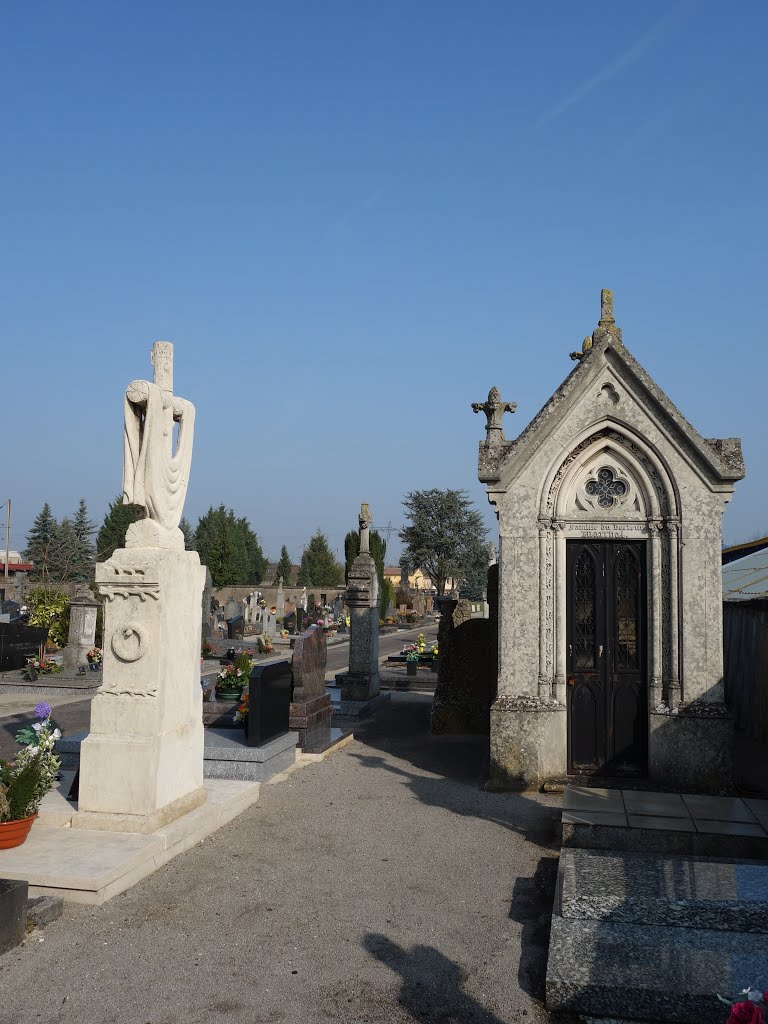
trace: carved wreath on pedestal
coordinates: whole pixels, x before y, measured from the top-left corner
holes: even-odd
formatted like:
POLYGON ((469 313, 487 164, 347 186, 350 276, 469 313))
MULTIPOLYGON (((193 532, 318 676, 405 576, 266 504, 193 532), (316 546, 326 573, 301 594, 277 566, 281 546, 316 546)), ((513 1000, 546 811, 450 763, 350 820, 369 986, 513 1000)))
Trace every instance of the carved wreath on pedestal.
POLYGON ((135 662, 144 657, 150 646, 149 638, 145 629, 137 623, 130 623, 116 629, 111 640, 112 650, 119 659, 125 662, 135 662))

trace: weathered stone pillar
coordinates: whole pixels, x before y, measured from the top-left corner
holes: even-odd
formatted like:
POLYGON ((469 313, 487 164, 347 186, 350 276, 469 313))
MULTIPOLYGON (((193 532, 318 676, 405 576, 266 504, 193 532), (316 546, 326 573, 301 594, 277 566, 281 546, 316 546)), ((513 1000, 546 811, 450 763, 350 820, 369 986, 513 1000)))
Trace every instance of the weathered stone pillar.
POLYGON ((676 708, 682 698, 679 667, 679 619, 680 613, 679 590, 679 522, 671 521, 666 525, 669 533, 670 571, 669 575, 670 595, 669 633, 670 641, 670 678, 668 688, 668 701, 670 709, 676 708))
POLYGON ((662 634, 661 619, 662 597, 662 554, 661 531, 664 525, 658 521, 649 522, 651 565, 650 571, 651 585, 651 638, 650 705, 651 709, 656 708, 663 699, 662 686, 663 669, 662 664, 662 634))
POLYGON ((70 617, 68 641, 63 653, 63 668, 75 671, 87 665, 86 653, 94 647, 96 631, 98 609, 99 605, 87 588, 78 588, 78 590, 70 605, 70 617))
POLYGON ((555 593, 556 615, 555 644, 555 660, 556 668, 554 696, 558 703, 565 704, 566 696, 567 635, 566 625, 567 591, 566 538, 563 523, 555 523, 553 527, 555 534, 555 566, 556 580, 555 593))
POLYGON ((372 520, 367 503, 361 505, 360 521, 360 553, 354 561, 349 574, 346 598, 350 619, 349 672, 336 675, 341 689, 342 711, 345 704, 351 702, 369 702, 380 695, 379 656, 379 603, 378 580, 375 563, 369 552, 369 528, 372 520))

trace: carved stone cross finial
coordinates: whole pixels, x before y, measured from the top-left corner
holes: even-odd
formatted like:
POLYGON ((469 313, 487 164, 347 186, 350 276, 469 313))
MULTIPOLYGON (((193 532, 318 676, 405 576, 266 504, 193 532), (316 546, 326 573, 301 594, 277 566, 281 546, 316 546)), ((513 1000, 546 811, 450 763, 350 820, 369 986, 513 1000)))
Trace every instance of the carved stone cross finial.
POLYGON ((514 413, 516 409, 516 403, 505 402, 501 400, 500 391, 493 386, 489 392, 486 402, 482 403, 472 403, 471 407, 475 413, 484 412, 487 418, 486 433, 486 443, 493 444, 500 443, 505 441, 502 424, 503 415, 507 412, 514 413))
POLYGON ((153 344, 150 358, 153 368, 153 378, 155 385, 165 392, 173 392, 173 344, 166 341, 158 341, 153 344))
POLYGON ((601 289, 601 315, 599 323, 600 326, 606 326, 614 324, 613 294, 612 290, 606 289, 601 289))
POLYGON ((370 526, 372 522, 372 517, 370 512, 368 503, 362 503, 359 517, 360 539, 360 553, 369 553, 369 536, 370 526))

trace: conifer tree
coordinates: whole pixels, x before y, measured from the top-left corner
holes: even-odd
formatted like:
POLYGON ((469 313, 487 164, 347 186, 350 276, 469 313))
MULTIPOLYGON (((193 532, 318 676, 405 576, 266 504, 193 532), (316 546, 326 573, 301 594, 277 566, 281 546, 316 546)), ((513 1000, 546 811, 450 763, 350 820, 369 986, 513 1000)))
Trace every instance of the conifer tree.
POLYGON ((36 517, 26 539, 27 543, 23 553, 26 560, 34 563, 34 567, 30 574, 30 578, 36 580, 44 580, 48 578, 48 556, 51 542, 58 526, 57 522, 51 511, 49 504, 45 502, 43 507, 36 517))
POLYGON ((122 496, 118 495, 110 504, 96 539, 96 561, 105 562, 119 548, 124 547, 127 528, 142 517, 142 511, 140 507, 132 504, 123 504, 122 496))
POLYGON ((280 558, 276 568, 274 580, 274 585, 278 585, 278 580, 282 577, 283 585, 290 587, 292 584, 292 575, 293 569, 290 557, 286 546, 284 544, 281 549, 280 558))
POLYGON ((315 586, 338 587, 343 584, 344 570, 334 557, 328 545, 327 537, 318 529, 303 552, 298 577, 298 585, 303 586, 315 586))
POLYGON ((194 550, 194 532, 192 527, 186 517, 182 517, 180 521, 179 526, 184 536, 185 548, 187 550, 194 550))
POLYGON ((198 552, 202 563, 209 567, 215 587, 231 585, 254 585, 261 582, 267 563, 257 537, 244 517, 237 519, 232 510, 222 505, 216 508, 211 507, 199 521, 195 533, 195 548, 198 552))

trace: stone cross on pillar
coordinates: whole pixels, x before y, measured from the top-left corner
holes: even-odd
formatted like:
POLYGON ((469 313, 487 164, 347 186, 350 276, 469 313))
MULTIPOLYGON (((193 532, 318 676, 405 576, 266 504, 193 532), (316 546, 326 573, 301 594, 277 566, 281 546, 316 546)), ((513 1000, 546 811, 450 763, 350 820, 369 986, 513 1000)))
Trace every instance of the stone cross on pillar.
POLYGON ((369 553, 370 525, 372 522, 372 517, 370 512, 368 503, 362 503, 359 518, 360 540, 360 553, 369 553))
POLYGON ((612 290, 606 289, 601 289, 601 316, 599 321, 599 325, 604 327, 614 324, 613 294, 612 290))
POLYGON ((503 414, 507 412, 514 413, 516 409, 516 403, 505 402, 501 400, 500 391, 494 387, 489 392, 486 402, 482 403, 472 403, 472 408, 475 413, 484 412, 487 418, 486 433, 486 443, 491 444, 501 443, 505 441, 502 425, 503 414))

